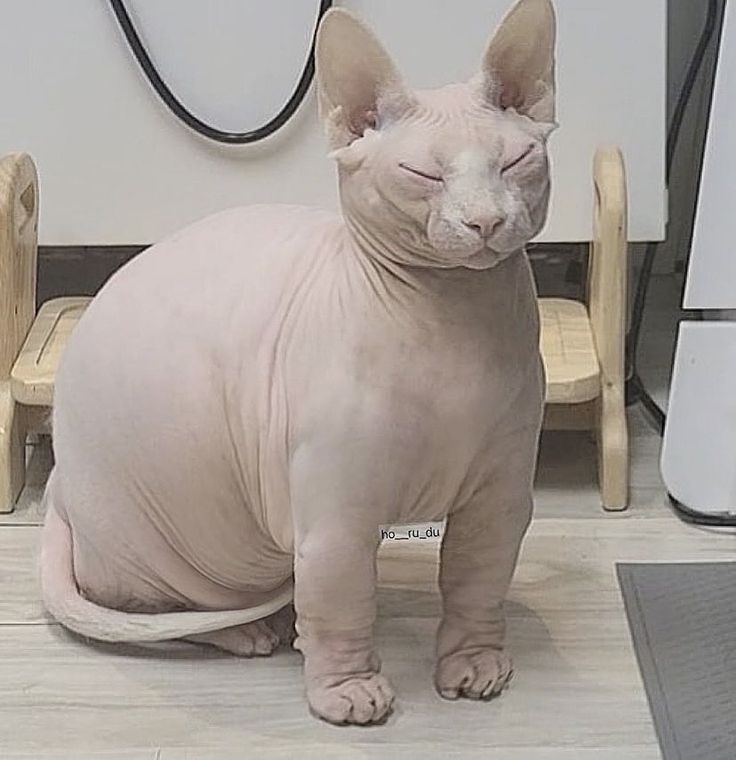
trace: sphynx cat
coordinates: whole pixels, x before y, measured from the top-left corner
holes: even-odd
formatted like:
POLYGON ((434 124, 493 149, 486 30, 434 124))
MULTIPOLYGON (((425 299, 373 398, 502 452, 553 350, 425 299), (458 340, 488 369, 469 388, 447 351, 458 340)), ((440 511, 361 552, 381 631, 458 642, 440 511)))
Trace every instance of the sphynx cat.
POLYGON ((297 647, 303 654, 307 700, 314 714, 336 724, 384 721, 395 699, 374 648, 372 631, 376 614, 376 562, 380 525, 446 520, 439 577, 443 609, 437 636, 435 686, 443 698, 486 699, 501 693, 513 671, 504 647, 504 602, 532 510, 532 489, 544 396, 536 294, 525 245, 545 223, 549 197, 548 138, 554 127, 554 13, 549 0, 520 0, 502 22, 473 80, 431 91, 410 91, 376 37, 348 11, 332 10, 323 18, 316 45, 320 109, 338 171, 343 217, 308 208, 275 205, 236 208, 205 219, 145 251, 115 274, 92 302, 68 343, 57 375, 53 413, 55 464, 44 495, 48 510, 43 534, 42 575, 45 606, 60 623, 85 636, 103 640, 139 642, 181 638, 210 644, 240 655, 268 655, 278 643, 272 614, 295 599, 297 647))

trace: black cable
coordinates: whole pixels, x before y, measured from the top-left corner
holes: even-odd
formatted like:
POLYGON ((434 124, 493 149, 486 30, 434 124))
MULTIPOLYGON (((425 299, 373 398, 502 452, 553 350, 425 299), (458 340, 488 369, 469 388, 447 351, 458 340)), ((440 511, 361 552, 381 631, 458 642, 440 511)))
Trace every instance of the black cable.
POLYGON ((638 374, 634 374, 629 380, 626 388, 627 396, 627 403, 632 403, 631 399, 640 402, 649 414, 658 433, 662 437, 665 431, 666 415, 645 388, 641 379, 638 374))
POLYGON ((131 50, 151 86, 173 114, 188 127, 206 138, 221 143, 238 145, 258 142, 272 135, 289 121, 303 101, 313 81, 315 70, 315 45, 316 31, 323 16, 332 5, 334 0, 320 0, 319 9, 309 53, 300 78, 291 96, 279 112, 263 126, 244 132, 234 132, 221 130, 206 123, 190 112, 174 94, 159 74, 132 21, 123 0, 110 0, 110 5, 131 50))
MULTIPOLYGON (((655 259, 659 246, 658 241, 647 244, 633 304, 631 323, 627 336, 626 351, 627 405, 641 401, 653 418, 658 429, 663 433, 666 415, 646 389, 638 373, 637 366, 637 355, 648 292, 655 259)), ((669 182, 684 117, 707 52, 718 28, 719 12, 719 0, 709 0, 707 15, 703 30, 692 58, 671 120, 667 138, 666 159, 666 181, 669 182)))

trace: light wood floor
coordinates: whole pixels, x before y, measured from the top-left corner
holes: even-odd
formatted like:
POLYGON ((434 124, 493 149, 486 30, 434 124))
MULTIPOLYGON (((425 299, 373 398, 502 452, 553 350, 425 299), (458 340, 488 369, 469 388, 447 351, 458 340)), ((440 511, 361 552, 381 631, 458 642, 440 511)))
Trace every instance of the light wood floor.
POLYGON ((38 500, 48 467, 48 451, 34 451, 32 479, 15 514, 0 517, 0 759, 7 760, 231 760, 239 759, 488 758, 495 760, 653 760, 660 757, 629 635, 615 575, 616 561, 681 561, 734 559, 734 536, 683 526, 668 512, 658 471, 659 441, 638 411, 632 414, 632 509, 625 515, 605 515, 599 509, 593 444, 585 435, 573 433, 544 434, 537 482, 536 515, 511 592, 509 641, 518 672, 508 693, 492 703, 446 702, 437 698, 431 687, 433 633, 437 622, 438 600, 435 588, 436 546, 427 541, 390 543, 382 549, 378 639, 385 672, 393 680, 400 702, 388 724, 374 729, 338 729, 310 718, 304 706, 298 653, 280 652, 270 660, 239 660, 185 644, 144 648, 92 645, 75 638, 45 618, 40 602, 35 569, 41 517, 38 500))
POLYGON ((18 510, 0 523, 0 755, 4 760, 62 758, 73 760, 228 760, 236 758, 495 758, 514 760, 641 760, 660 757, 630 640, 615 575, 615 561, 731 560, 734 538, 683 526, 668 513, 657 473, 658 441, 637 413, 633 417, 633 505, 628 515, 603 515, 592 476, 594 447, 583 434, 544 434, 537 489, 537 517, 528 537, 510 598, 510 641, 518 671, 510 691, 494 703, 444 702, 431 690, 432 642, 439 607, 435 589, 436 545, 425 542, 388 543, 382 553, 378 638, 385 671, 397 687, 400 705, 386 726, 367 729, 340 729, 318 722, 306 713, 300 677, 300 655, 282 651, 270 660, 239 660, 185 644, 145 648, 91 645, 73 637, 46 619, 40 604, 36 578, 39 513, 37 500, 48 463, 44 450, 35 452, 33 478, 18 510))

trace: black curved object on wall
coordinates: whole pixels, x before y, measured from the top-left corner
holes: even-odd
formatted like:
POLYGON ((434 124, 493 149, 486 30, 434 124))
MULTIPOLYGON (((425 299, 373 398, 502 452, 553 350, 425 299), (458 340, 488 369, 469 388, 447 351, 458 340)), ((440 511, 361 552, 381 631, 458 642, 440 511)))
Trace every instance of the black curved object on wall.
MULTIPOLYGON (((312 83, 315 72, 315 37, 313 36, 308 56, 299 80, 289 99, 278 113, 265 124, 255 129, 243 132, 224 131, 204 122, 192 113, 174 94, 159 74, 138 33, 123 0, 109 0, 110 5, 131 50, 151 86, 172 113, 189 128, 206 138, 222 144, 240 145, 258 142, 272 135, 285 125, 293 116, 303 101, 312 83)), ((320 0, 315 30, 315 35, 321 19, 333 4, 333 0, 320 0)))

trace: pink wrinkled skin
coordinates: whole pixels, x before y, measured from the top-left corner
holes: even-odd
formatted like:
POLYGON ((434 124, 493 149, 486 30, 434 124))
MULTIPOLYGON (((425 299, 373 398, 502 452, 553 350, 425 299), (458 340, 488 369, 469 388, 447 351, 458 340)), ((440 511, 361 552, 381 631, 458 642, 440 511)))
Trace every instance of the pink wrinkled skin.
POLYGON ((469 82, 423 93, 409 90, 371 31, 344 10, 331 10, 319 30, 317 54, 321 112, 339 174, 343 217, 302 207, 258 206, 230 210, 205 219, 149 249, 116 273, 95 299, 68 344, 57 378, 53 422, 56 463, 45 496, 48 506, 42 557, 44 600, 59 622, 87 636, 119 642, 187 638, 244 655, 269 654, 279 641, 277 618, 266 617, 288 601, 293 578, 298 650, 304 653, 306 690, 311 711, 332 723, 379 723, 390 713, 394 696, 374 650, 372 632, 376 611, 376 556, 380 525, 447 519, 439 572, 444 613, 438 630, 435 684, 442 697, 483 699, 498 695, 510 678, 502 606, 531 514, 533 479, 544 395, 536 295, 524 245, 539 232, 547 213, 549 182, 546 142, 554 123, 554 16, 549 0, 519 0, 490 43, 479 74, 469 82))

